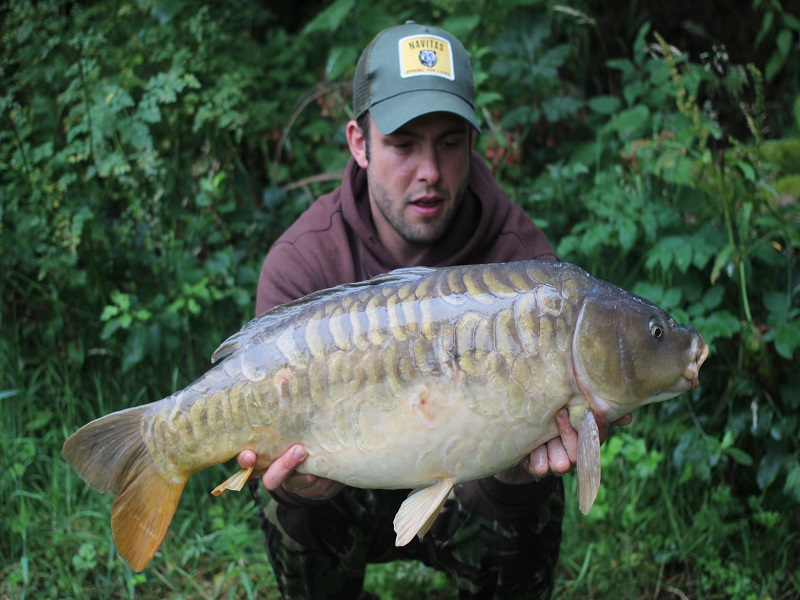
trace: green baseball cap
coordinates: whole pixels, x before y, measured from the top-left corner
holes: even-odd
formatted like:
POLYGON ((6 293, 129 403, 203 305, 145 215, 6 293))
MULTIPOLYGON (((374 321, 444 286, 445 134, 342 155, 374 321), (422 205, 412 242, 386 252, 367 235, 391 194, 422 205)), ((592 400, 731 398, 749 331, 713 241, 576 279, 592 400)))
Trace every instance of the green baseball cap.
POLYGON ((475 115, 474 104, 474 86, 471 66, 465 49, 455 37, 441 29, 409 22, 387 29, 379 33, 362 53, 357 64, 353 86, 355 118, 369 111, 380 132, 387 136, 412 119, 433 112, 446 112, 453 113, 467 120, 476 130, 480 131, 475 115))

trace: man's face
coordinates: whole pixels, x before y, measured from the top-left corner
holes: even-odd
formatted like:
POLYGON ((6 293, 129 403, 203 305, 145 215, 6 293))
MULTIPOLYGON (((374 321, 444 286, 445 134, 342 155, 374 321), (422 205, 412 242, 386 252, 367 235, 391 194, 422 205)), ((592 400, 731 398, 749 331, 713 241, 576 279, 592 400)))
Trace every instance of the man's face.
POLYGON ((462 201, 468 183, 472 134, 469 124, 461 118, 449 113, 432 113, 414 119, 389 135, 383 135, 370 119, 370 155, 366 165, 372 214, 380 239, 400 262, 412 264, 433 244, 442 237, 462 201))

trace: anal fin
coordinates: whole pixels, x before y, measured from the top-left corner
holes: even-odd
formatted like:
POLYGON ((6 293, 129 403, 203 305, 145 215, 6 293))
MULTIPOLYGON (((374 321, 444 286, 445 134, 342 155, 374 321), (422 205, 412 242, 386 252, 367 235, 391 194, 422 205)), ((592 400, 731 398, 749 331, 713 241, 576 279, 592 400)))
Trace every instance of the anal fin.
POLYGON ((429 487, 418 489, 411 493, 401 506, 394 520, 394 529, 397 535, 396 540, 396 546, 406 546, 416 534, 421 538, 431 527, 456 481, 450 478, 445 478, 438 481, 429 487))
POLYGON ((578 448, 577 459, 578 495, 579 507, 582 513, 588 514, 595 500, 599 490, 601 474, 599 429, 593 412, 587 408, 578 429, 578 448))
POLYGON ((230 490, 239 492, 244 486, 250 477, 254 469, 251 467, 246 469, 242 469, 237 472, 215 488, 211 493, 216 496, 220 495, 226 491, 230 490))

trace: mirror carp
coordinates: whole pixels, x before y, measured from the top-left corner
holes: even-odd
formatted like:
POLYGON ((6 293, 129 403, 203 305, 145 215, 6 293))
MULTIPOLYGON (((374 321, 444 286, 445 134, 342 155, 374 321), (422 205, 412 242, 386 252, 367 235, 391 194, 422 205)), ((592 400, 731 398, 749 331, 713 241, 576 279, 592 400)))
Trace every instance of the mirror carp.
POLYGON ((598 429, 640 406, 669 399, 697 386, 699 370, 709 350, 697 331, 679 325, 660 308, 571 264, 540 260, 503 264, 401 269, 372 279, 320 291, 275 308, 252 320, 220 346, 211 359, 219 363, 184 389, 160 401, 112 413, 83 426, 64 443, 63 456, 87 484, 97 491, 116 493, 111 519, 115 547, 134 570, 143 570, 162 543, 187 480, 194 473, 252 448, 260 459, 255 469, 241 470, 213 491, 237 490, 295 443, 304 443, 309 455, 299 470, 361 488, 414 489, 395 517, 396 544, 403 545, 428 531, 454 484, 493 475, 517 464, 536 447, 559 435, 554 414, 565 406, 578 436, 577 476, 580 510, 588 513, 600 486, 600 446, 598 429))

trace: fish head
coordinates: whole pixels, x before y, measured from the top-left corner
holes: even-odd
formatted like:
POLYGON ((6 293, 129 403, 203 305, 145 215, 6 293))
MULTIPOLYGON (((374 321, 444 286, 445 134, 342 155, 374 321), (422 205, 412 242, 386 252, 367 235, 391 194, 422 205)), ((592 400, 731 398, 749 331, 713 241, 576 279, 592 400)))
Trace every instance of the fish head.
POLYGON ((680 325, 665 311, 645 300, 609 284, 603 292, 586 298, 577 321, 572 353, 574 374, 579 387, 599 421, 608 424, 637 407, 674 397, 699 385, 699 370, 708 355, 708 347, 701 336, 694 328, 680 325))

